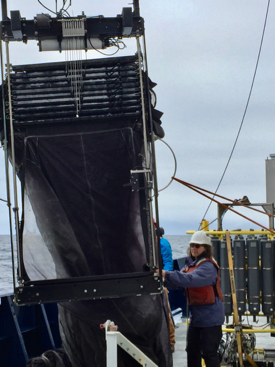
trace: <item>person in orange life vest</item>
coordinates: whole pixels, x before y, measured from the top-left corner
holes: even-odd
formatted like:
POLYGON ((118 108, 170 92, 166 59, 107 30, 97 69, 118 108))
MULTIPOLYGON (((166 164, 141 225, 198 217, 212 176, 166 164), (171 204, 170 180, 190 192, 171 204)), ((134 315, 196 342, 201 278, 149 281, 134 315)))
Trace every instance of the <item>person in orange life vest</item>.
POLYGON ((222 326, 225 317, 224 313, 223 298, 220 286, 220 271, 218 265, 213 257, 213 252, 211 238, 203 231, 198 231, 193 234, 190 241, 190 245, 187 251, 189 256, 186 260, 186 266, 180 271, 162 271, 162 275, 164 279, 164 285, 169 288, 174 289, 185 288, 185 293, 188 301, 190 313, 190 323, 187 335, 187 347, 186 345, 188 367, 201 367, 201 358, 203 358, 207 367, 220 367, 220 362, 217 352, 222 335, 222 326))

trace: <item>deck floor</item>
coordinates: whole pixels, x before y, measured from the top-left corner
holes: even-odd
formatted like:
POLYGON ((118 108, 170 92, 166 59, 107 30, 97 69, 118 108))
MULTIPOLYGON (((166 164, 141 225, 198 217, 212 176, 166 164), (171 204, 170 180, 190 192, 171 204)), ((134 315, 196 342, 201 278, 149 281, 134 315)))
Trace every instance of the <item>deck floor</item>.
MULTIPOLYGON (((173 354, 173 367, 187 367, 187 355, 185 350, 186 344, 186 340, 187 328, 188 326, 185 319, 178 318, 174 318, 176 326, 175 332, 176 338, 175 351, 173 354)), ((256 349, 260 350, 264 349, 265 351, 272 350, 274 351, 274 357, 275 357, 275 337, 271 337, 270 333, 255 333, 256 337, 256 349)), ((257 356, 257 354, 254 358, 255 362, 263 362, 263 359, 267 362, 273 362, 275 367, 275 358, 268 357, 264 359, 264 355, 262 353, 257 356)), ((231 364, 222 363, 220 367, 227 367, 232 366, 231 364)), ((201 366, 205 366, 203 361, 201 366)), ((258 328, 255 324, 254 329, 258 328)))
POLYGON ((177 324, 176 325, 175 334, 176 338, 175 351, 173 354, 173 367, 187 367, 187 355, 185 350, 186 344, 186 337, 187 327, 186 320, 185 322, 177 324))

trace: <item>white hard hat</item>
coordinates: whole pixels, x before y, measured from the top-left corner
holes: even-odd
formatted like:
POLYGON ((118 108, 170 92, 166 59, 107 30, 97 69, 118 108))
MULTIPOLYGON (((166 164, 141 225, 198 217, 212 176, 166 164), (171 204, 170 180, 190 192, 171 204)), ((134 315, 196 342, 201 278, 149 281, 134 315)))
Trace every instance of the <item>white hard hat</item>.
POLYGON ((212 245, 211 240, 211 238, 207 235, 205 231, 198 231, 194 233, 191 238, 190 243, 194 243, 204 245, 212 245))

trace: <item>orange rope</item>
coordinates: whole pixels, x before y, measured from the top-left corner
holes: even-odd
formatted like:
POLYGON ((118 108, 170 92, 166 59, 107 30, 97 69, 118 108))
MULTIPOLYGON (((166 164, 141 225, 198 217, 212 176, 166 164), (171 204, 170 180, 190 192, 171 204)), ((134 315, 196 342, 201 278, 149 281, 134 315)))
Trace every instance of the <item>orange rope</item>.
MULTIPOLYGON (((209 199, 224 207, 229 210, 246 219, 251 222, 252 222, 260 227, 265 229, 275 235, 275 232, 251 219, 238 212, 233 209, 228 205, 221 203, 213 198, 199 191, 199 190, 204 191, 211 194, 215 196, 217 196, 229 201, 237 203, 236 202, 236 201, 229 199, 217 194, 213 194, 213 193, 207 190, 200 188, 197 186, 193 185, 181 180, 174 177, 171 178, 176 181, 177 181, 182 184, 196 192, 209 199)), ((257 211, 264 214, 274 217, 274 215, 269 214, 265 212, 252 208, 241 203, 237 202, 238 203, 247 208, 256 210, 257 211)))

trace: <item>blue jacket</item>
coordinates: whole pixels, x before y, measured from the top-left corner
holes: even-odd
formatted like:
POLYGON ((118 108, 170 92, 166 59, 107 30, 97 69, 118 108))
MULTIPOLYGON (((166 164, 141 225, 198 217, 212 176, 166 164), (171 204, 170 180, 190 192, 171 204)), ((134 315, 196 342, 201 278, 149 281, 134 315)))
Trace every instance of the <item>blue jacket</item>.
MULTIPOLYGON (((217 269, 215 265, 209 261, 203 263, 196 269, 190 273, 184 273, 180 271, 173 271, 171 272, 167 271, 164 285, 169 288, 174 289, 193 287, 200 287, 208 285, 215 285, 217 278, 217 269)), ((191 316, 190 319, 190 324, 195 327, 209 327, 224 324, 224 309, 223 302, 216 296, 215 304, 205 305, 197 305, 189 306, 191 316)), ((194 266, 198 260, 205 256, 202 254, 197 260, 192 257, 187 258, 188 267, 194 266)))
POLYGON ((172 251, 171 246, 168 240, 162 237, 160 239, 160 247, 163 264, 163 269, 166 270, 171 271, 173 270, 173 266, 172 251))

